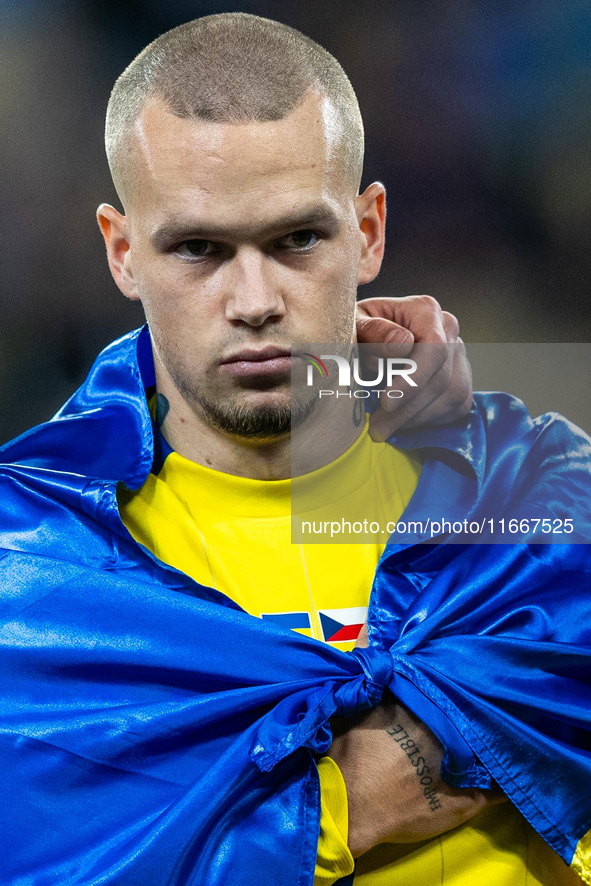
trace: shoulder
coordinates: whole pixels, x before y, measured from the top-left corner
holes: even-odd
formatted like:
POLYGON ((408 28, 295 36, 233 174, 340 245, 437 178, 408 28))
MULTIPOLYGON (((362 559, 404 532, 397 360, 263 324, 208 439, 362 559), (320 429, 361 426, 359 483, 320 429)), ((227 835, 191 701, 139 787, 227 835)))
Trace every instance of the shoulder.
POLYGON ((572 455, 579 454, 587 458, 591 457, 591 437, 582 429, 562 415, 551 410, 536 417, 532 417, 523 401, 514 395, 502 392, 474 392, 474 408, 484 426, 488 437, 504 438, 507 444, 512 439, 528 439, 532 446, 539 445, 562 448, 567 445, 572 455))

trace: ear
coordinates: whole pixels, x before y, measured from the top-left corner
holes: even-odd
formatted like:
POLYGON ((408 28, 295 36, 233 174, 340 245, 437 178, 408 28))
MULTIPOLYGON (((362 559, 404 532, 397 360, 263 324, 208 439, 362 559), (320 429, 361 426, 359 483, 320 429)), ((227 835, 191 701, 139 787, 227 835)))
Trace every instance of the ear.
POLYGON ((358 284, 362 285, 371 281, 377 276, 382 263, 385 246, 386 194, 384 186, 379 182, 374 182, 361 194, 357 197, 355 203, 361 238, 361 253, 358 274, 358 284))
POLYGON ((109 266, 113 277, 118 287, 125 296, 132 300, 140 300, 133 274, 131 259, 131 252, 129 238, 128 219, 109 204, 101 204, 97 211, 97 220, 106 245, 109 266))

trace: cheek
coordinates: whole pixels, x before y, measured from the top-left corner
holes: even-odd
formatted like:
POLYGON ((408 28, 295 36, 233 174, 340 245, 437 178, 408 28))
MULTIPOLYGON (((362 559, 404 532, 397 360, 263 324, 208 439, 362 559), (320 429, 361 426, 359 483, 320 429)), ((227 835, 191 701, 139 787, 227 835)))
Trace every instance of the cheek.
POLYGON ((332 328, 338 328, 341 332, 338 341, 349 340, 347 336, 352 324, 354 315, 357 291, 357 266, 351 259, 351 252, 344 248, 339 250, 335 260, 328 269, 322 284, 317 307, 319 314, 325 317, 332 328))
POLYGON ((149 303, 159 301, 168 294, 170 299, 177 301, 183 290, 182 277, 170 256, 162 256, 138 251, 134 264, 134 274, 142 300, 149 303))
POLYGON ((194 331, 187 323, 180 323, 172 316, 162 316, 158 312, 151 318, 146 311, 153 345, 159 364, 165 371, 165 376, 157 370, 158 384, 163 391, 169 390, 169 384, 164 380, 167 375, 177 390, 192 389, 199 384, 207 369, 207 356, 211 351, 209 344, 203 341, 203 336, 194 331))
POLYGON ((157 325, 170 330, 175 330, 181 338, 185 331, 191 331, 200 321, 203 329, 203 322, 211 312, 211 299, 203 298, 203 287, 199 285, 190 269, 177 262, 169 256, 159 256, 155 258, 151 255, 139 258, 137 265, 136 283, 146 316, 150 325, 157 325))

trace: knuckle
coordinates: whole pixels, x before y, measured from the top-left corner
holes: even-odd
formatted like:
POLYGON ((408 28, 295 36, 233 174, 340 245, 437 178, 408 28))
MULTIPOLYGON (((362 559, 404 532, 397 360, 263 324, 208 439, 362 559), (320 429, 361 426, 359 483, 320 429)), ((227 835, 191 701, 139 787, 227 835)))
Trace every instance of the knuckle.
POLYGON ((465 372, 454 364, 448 388, 448 396, 451 401, 459 405, 472 396, 471 374, 465 372))
POLYGON ((466 390, 462 387, 451 387, 449 393, 450 405, 453 406, 456 413, 463 415, 467 414, 470 410, 472 402, 472 397, 471 392, 468 398, 466 396, 466 390))
POLYGON ((438 301, 433 297, 429 295, 425 294, 417 295, 412 297, 416 299, 418 304, 421 304, 424 308, 434 312, 441 312, 441 307, 438 301))
POLYGON ((431 374, 433 376, 437 375, 443 370, 447 371, 453 364, 453 356, 447 343, 441 340, 422 343, 416 346, 419 357, 422 357, 425 362, 422 366, 425 375, 431 374))
POLYGON ((442 314, 444 328, 448 338, 448 340, 456 340, 459 336, 460 326, 457 317, 453 314, 447 311, 443 311, 442 314))
POLYGON ((447 398, 447 393, 449 389, 449 380, 444 377, 441 373, 437 373, 429 382, 429 394, 430 398, 429 403, 433 406, 435 402, 441 399, 447 398))
POLYGON ((434 380, 442 391, 447 389, 451 386, 454 373, 453 372, 453 360, 449 359, 446 359, 434 376, 434 380))
POLYGON ((473 402, 473 396, 471 391, 469 395, 458 407, 461 418, 469 414, 472 408, 473 402))
POLYGON ((449 377, 443 376, 437 380, 436 387, 436 392, 438 397, 444 397, 447 399, 449 396, 450 385, 449 382, 449 377))

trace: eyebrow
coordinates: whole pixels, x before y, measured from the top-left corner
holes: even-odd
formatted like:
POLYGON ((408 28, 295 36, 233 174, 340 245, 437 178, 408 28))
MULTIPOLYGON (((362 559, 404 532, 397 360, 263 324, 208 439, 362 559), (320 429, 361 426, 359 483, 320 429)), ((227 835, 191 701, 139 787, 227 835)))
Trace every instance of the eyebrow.
MULTIPOLYGON (((184 218, 171 218, 163 222, 150 237, 152 245, 156 248, 162 248, 172 243, 190 239, 221 240, 229 236, 234 236, 240 232, 240 228, 225 227, 210 223, 204 224, 197 220, 191 221, 184 218)), ((281 232, 288 232, 306 228, 320 224, 328 225, 332 232, 336 231, 339 226, 339 220, 335 211, 327 205, 316 205, 284 216, 258 228, 256 232, 257 236, 267 236, 281 232)))

